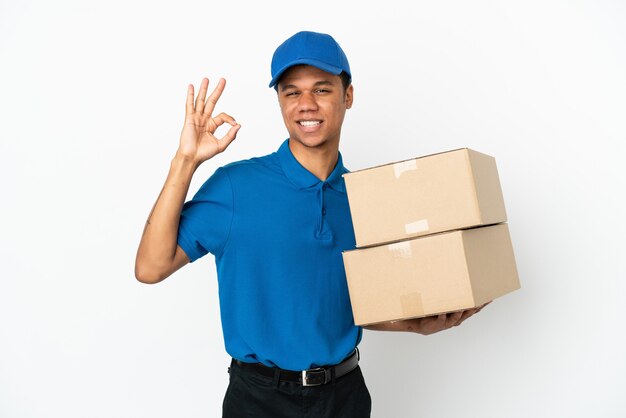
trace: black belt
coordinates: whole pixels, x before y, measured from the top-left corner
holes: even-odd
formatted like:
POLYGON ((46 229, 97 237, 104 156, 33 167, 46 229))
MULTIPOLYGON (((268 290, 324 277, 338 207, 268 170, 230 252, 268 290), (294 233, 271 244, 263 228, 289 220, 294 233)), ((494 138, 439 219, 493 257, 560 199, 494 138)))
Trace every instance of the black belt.
POLYGON ((322 385, 328 383, 332 380, 333 372, 335 379, 345 375, 354 370, 358 366, 359 356, 358 349, 354 349, 356 350, 346 359, 337 365, 321 367, 300 371, 296 371, 286 370, 275 367, 270 367, 266 366, 261 363, 249 363, 234 359, 232 360, 231 365, 236 365, 245 370, 251 370, 267 377, 274 377, 277 369, 279 372, 279 380, 299 383, 303 386, 313 386, 322 385))

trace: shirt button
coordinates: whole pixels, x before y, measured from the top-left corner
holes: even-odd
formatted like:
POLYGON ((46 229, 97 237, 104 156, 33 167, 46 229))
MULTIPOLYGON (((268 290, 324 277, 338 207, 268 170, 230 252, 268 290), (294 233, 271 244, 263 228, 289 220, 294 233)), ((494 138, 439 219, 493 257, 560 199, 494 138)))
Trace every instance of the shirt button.
POLYGON ((326 208, 322 208, 322 215, 325 216, 326 214, 326 208))
POLYGON ((322 189, 325 190, 328 188, 328 184, 326 183, 325 182, 322 186, 322 189))

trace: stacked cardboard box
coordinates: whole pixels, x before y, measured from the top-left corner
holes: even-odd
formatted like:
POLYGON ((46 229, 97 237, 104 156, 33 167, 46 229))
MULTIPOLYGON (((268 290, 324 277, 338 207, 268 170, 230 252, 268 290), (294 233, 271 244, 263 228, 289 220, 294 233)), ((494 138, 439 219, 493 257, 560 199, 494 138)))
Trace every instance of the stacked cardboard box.
POLYGON ((508 228, 504 203, 495 161, 493 157, 465 148, 348 173, 344 175, 356 239, 357 248, 343 253, 355 323, 361 325, 411 318, 467 309, 481 305, 520 287, 508 228))

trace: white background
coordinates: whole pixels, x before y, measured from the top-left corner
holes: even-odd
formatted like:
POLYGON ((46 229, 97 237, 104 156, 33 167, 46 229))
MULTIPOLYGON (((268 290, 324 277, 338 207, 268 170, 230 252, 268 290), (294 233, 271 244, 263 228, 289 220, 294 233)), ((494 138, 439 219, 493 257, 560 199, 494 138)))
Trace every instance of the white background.
POLYGON ((243 126, 234 145, 198 170, 191 193, 221 164, 274 151, 286 136, 273 90, 268 88, 270 55, 282 40, 302 29, 332 33, 346 51, 354 73, 355 104, 346 117, 341 147, 345 165, 352 170, 459 147, 469 147, 497 157, 523 289, 499 299, 461 327, 431 336, 366 331, 361 345, 362 367, 373 398, 373 417, 626 417, 624 214, 626 115, 626 5, 620 1, 386 1, 374 7, 363 2, 223 2, 33 1, 0 0, 0 263, 0 418, 218 417, 227 383, 227 356, 223 347, 212 255, 189 266, 159 285, 147 286, 133 279, 134 256, 144 222, 163 182, 182 127, 186 84, 223 76, 229 81, 217 110, 232 113, 243 126))

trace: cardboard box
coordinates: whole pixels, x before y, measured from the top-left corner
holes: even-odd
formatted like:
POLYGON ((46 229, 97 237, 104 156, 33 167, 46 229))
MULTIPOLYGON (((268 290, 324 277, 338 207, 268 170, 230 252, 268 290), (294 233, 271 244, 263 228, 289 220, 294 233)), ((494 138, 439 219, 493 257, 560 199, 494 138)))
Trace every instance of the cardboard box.
POLYGON ((344 175, 355 234, 357 247, 365 247, 439 232, 504 222, 507 218, 495 160, 490 156, 465 148, 352 172, 344 175))
POLYGON ((512 246, 507 225, 499 225, 447 232, 374 247, 345 251, 343 255, 355 324, 362 325, 431 315, 467 309, 481 305, 520 287, 512 246))

